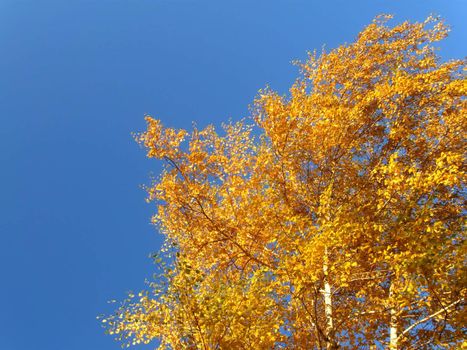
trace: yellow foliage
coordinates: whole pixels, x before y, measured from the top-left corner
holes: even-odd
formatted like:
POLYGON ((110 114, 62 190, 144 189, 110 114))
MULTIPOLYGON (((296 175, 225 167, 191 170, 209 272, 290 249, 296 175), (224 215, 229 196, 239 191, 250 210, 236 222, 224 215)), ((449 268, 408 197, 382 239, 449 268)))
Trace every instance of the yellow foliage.
POLYGON ((191 132, 164 128, 159 120, 147 116, 148 130, 135 138, 146 147, 148 157, 166 160, 166 168, 159 181, 148 188, 149 200, 158 200, 158 212, 154 219, 166 237, 163 260, 168 264, 163 277, 151 284, 151 289, 123 305, 116 315, 104 320, 110 332, 135 344, 159 339, 162 349, 304 349, 365 348, 377 344, 397 349, 433 344, 445 348, 465 347, 462 330, 465 325, 466 263, 465 224, 466 98, 465 61, 440 62, 431 44, 446 37, 447 29, 440 20, 431 18, 422 23, 405 22, 392 28, 386 25, 388 16, 381 16, 361 32, 355 42, 320 55, 312 54, 301 66, 302 74, 292 87, 288 99, 270 90, 261 91, 255 102, 253 126, 243 122, 225 125, 221 135, 212 126, 191 132))

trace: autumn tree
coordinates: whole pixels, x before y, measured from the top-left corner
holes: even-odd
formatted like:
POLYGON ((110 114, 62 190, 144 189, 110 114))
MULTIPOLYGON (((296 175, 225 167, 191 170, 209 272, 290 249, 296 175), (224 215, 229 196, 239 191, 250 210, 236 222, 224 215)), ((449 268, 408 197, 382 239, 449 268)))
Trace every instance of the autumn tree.
POLYGON ((466 93, 465 60, 441 61, 432 45, 447 35, 448 29, 439 19, 431 18, 422 23, 405 22, 394 27, 387 26, 388 16, 381 16, 360 33, 355 42, 318 55, 314 53, 301 66, 301 74, 286 97, 267 89, 259 93, 252 109, 253 122, 227 123, 220 134, 211 126, 190 132, 163 127, 159 120, 147 116, 147 130, 135 137, 147 150, 148 157, 166 161, 162 176, 148 187, 149 200, 157 202, 158 208, 153 220, 165 236, 166 242, 157 260, 163 264, 161 274, 146 291, 126 303, 105 321, 110 333, 130 343, 147 343, 157 339, 161 349, 333 349, 341 348, 444 349, 465 347, 465 300, 467 280, 465 230, 466 93))

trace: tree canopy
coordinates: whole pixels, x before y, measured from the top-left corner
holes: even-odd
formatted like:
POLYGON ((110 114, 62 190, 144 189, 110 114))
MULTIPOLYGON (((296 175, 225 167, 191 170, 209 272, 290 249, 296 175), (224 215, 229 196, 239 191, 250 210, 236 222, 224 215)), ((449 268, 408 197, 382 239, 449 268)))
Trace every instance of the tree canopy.
POLYGON ((147 156, 165 161, 164 173, 147 187, 148 199, 158 205, 154 220, 167 240, 155 261, 162 267, 160 273, 146 290, 124 302, 118 311, 104 320, 110 332, 129 344, 146 343, 156 340, 162 349, 335 349, 339 348, 442 349, 465 347, 465 301, 467 277, 465 231, 466 91, 465 60, 440 61, 432 44, 446 37, 448 29, 438 18, 430 18, 422 23, 407 22, 391 27, 387 22, 390 16, 380 16, 364 29, 354 42, 320 54, 312 53, 300 66, 301 73, 286 97, 268 89, 260 91, 252 106, 252 119, 226 124, 220 133, 212 126, 190 132, 163 127, 160 120, 147 116, 147 130, 135 137, 147 150, 147 156))

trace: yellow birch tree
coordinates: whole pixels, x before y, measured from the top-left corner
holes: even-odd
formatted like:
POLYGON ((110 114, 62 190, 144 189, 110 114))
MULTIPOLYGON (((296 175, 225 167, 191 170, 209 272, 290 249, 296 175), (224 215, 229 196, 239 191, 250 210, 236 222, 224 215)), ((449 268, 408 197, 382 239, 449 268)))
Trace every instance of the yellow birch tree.
POLYGON ((149 285, 148 290, 129 300, 113 315, 104 320, 110 333, 130 344, 157 342, 161 349, 339 349, 374 348, 405 349, 456 349, 465 346, 465 304, 467 277, 465 232, 466 98, 465 60, 440 61, 432 44, 446 37, 448 30, 439 19, 429 18, 423 23, 405 22, 394 27, 387 26, 388 16, 380 16, 361 32, 355 42, 321 54, 310 54, 288 96, 282 96, 269 89, 260 92, 252 107, 253 122, 227 123, 219 134, 212 126, 191 132, 163 127, 159 120, 147 116, 147 130, 135 137, 147 150, 148 157, 166 161, 162 176, 147 188, 150 201, 156 201, 158 208, 153 220, 165 236, 166 242, 161 253, 162 275, 149 285))

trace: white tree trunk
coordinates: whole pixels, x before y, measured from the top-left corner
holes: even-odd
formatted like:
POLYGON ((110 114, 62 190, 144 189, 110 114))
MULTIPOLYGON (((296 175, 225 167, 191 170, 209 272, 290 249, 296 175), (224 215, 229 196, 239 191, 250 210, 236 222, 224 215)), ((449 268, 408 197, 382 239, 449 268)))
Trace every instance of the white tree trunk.
MULTIPOLYGON (((397 311, 392 300, 391 301, 392 305, 390 309, 390 313, 389 334, 389 349, 392 350, 397 350, 398 348, 398 332, 397 323, 398 319, 397 315, 397 311)), ((391 299, 394 295, 394 288, 392 283, 391 283, 389 291, 389 298, 391 299)))
POLYGON ((329 279, 329 271, 328 273, 329 265, 329 260, 327 248, 325 248, 325 253, 323 266, 324 280, 324 289, 323 291, 325 308, 326 324, 326 334, 327 338, 326 345, 326 349, 330 350, 336 348, 335 335, 334 325, 333 318, 332 290, 331 285, 329 279))

